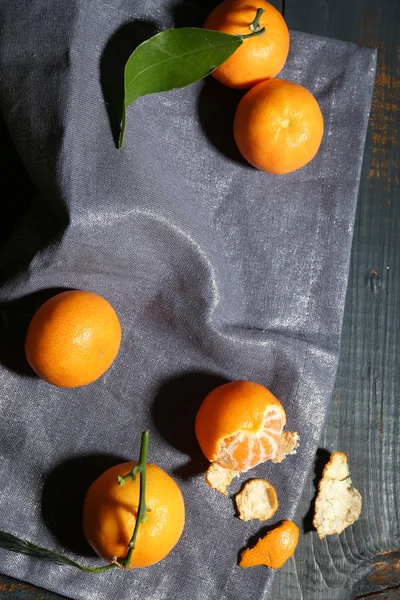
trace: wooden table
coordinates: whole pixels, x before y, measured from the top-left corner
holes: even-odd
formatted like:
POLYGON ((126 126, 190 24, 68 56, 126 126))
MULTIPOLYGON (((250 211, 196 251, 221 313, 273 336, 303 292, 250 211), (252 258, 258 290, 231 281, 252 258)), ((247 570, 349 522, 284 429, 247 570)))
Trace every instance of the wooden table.
MULTIPOLYGON (((303 524, 303 531, 296 554, 276 575, 271 597, 275 600, 387 600, 400 599, 400 392, 399 388, 400 348, 400 0, 286 0, 285 16, 290 28, 379 48, 378 69, 362 175, 342 339, 341 358, 332 405, 323 434, 314 469, 305 488, 297 522, 303 524), (321 542, 310 531, 310 506, 315 493, 315 481, 319 476, 328 451, 341 450, 348 455, 354 483, 363 496, 363 511, 359 522, 342 534, 321 542)), ((59 596, 0 575, 0 600, 56 600, 59 596)))

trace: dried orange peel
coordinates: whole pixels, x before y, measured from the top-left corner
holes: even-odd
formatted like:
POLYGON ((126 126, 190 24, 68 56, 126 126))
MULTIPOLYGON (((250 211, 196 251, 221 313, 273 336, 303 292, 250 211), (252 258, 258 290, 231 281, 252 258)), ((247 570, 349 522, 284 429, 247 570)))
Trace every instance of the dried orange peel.
POLYGON ((284 564, 294 553, 298 543, 299 534, 299 530, 295 523, 291 521, 283 521, 280 525, 267 533, 265 537, 259 539, 255 546, 244 550, 241 555, 239 566, 245 568, 262 565, 275 569, 281 568, 284 564))
POLYGON ((286 413, 278 399, 266 388, 260 384, 248 381, 235 381, 217 387, 206 396, 196 416, 195 431, 198 442, 204 454, 211 464, 206 477, 207 484, 226 495, 228 487, 234 477, 268 460, 279 463, 289 454, 295 453, 300 440, 297 432, 283 432, 286 421, 286 413))
POLYGON ((255 520, 264 521, 270 519, 274 515, 278 508, 278 500, 276 491, 273 485, 266 480, 257 478, 247 481, 240 492, 235 497, 235 502, 239 517, 243 521, 255 520))
POLYGON ((333 452, 323 471, 323 474, 318 486, 318 493, 315 504, 315 512, 313 522, 320 539, 328 535, 337 534, 341 533, 345 528, 354 523, 358 518, 361 512, 362 501, 360 493, 356 489, 352 487, 352 483, 346 455, 341 452, 333 452))

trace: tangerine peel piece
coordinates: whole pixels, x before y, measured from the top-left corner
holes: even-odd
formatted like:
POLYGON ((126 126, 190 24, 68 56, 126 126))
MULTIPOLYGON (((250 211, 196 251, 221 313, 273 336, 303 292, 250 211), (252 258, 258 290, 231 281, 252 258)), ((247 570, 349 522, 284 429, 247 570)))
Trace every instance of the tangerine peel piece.
POLYGON ((274 515, 278 508, 278 500, 276 491, 273 485, 263 479, 254 478, 245 483, 242 489, 235 497, 235 503, 239 514, 239 518, 244 521, 255 520, 264 521, 269 519, 274 515))
POLYGON ((245 549, 241 555, 239 566, 246 568, 263 565, 270 568, 277 569, 281 568, 285 563, 294 553, 298 543, 299 535, 299 530, 296 524, 291 521, 282 521, 281 524, 270 531, 262 538, 260 538, 254 547, 245 549))
POLYGON ((239 475, 239 473, 226 468, 222 466, 215 462, 212 462, 209 467, 206 473, 206 483, 212 488, 226 496, 228 494, 227 489, 234 478, 239 475))
POLYGON ((317 531, 319 538, 322 539, 328 535, 338 534, 358 519, 361 512, 362 500, 360 493, 352 486, 352 483, 346 455, 341 452, 333 452, 323 471, 322 477, 318 486, 318 493, 315 504, 315 510, 313 524, 317 531))
POLYGON ((281 435, 280 442, 277 449, 275 454, 271 461, 274 463, 278 463, 282 462, 284 458, 289 455, 296 454, 299 444, 300 440, 299 436, 297 432, 293 432, 283 431, 281 435))

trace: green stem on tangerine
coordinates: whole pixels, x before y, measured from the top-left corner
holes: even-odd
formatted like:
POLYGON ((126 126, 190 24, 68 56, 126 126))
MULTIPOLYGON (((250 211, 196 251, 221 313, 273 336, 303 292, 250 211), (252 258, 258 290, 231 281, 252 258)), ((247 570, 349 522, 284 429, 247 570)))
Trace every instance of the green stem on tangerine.
POLYGON ((65 556, 17 537, 10 533, 0 530, 0 547, 12 552, 25 554, 48 560, 57 564, 73 566, 83 571, 90 573, 101 573, 117 567, 129 567, 140 523, 142 523, 147 519, 146 508, 145 496, 146 476, 146 468, 148 449, 148 442, 149 432, 145 430, 142 434, 139 463, 125 476, 118 476, 118 484, 123 485, 130 479, 134 481, 138 472, 140 476, 139 503, 137 517, 132 537, 128 546, 127 556, 119 561, 115 559, 108 565, 97 567, 92 567, 80 564, 65 556))
POLYGON ((148 450, 148 446, 149 432, 145 430, 142 434, 139 462, 129 473, 123 476, 119 474, 118 479, 118 485, 125 485, 130 480, 134 482, 138 473, 140 474, 140 480, 139 503, 136 521, 132 537, 129 543, 127 554, 123 559, 119 559, 119 565, 125 568, 129 568, 131 559, 135 544, 140 524, 146 521, 147 517, 146 510, 145 492, 146 486, 146 470, 148 450))
POLYGON ((250 26, 251 31, 254 32, 258 30, 259 26, 259 21, 261 16, 265 11, 264 9, 260 8, 258 8, 256 14, 256 15, 251 25, 250 26))
POLYGON ((245 39, 261 35, 266 31, 265 27, 260 28, 259 25, 259 21, 261 16, 265 11, 264 9, 260 8, 258 8, 256 14, 256 15, 252 23, 250 24, 249 29, 250 29, 252 33, 239 36, 243 39, 245 39))

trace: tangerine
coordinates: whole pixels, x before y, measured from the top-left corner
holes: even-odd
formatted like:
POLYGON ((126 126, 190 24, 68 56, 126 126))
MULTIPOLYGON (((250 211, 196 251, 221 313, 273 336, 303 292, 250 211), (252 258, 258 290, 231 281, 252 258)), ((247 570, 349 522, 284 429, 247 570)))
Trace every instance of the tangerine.
MULTIPOLYGON (((139 503, 140 476, 122 486, 118 484, 118 476, 130 471, 138 462, 128 462, 111 467, 92 483, 86 495, 83 510, 83 527, 85 536, 96 553, 107 562, 112 563, 117 559, 125 556, 135 526, 139 503)), ((147 567, 162 560, 176 545, 183 531, 185 519, 185 510, 183 498, 178 486, 168 474, 156 465, 148 463, 146 467, 146 495, 147 519, 140 524, 129 568, 147 567)))
POLYGON ((121 325, 113 308, 104 298, 92 292, 77 290, 71 290, 55 295, 44 303, 34 315, 29 325, 25 342, 25 351, 28 362, 37 375, 49 383, 59 387, 71 388, 86 385, 98 379, 112 364, 118 352, 121 340, 121 325))
POLYGON ((288 29, 284 19, 278 10, 264 0, 225 0, 212 11, 204 23, 204 28, 235 35, 248 35, 265 28, 265 32, 244 39, 240 47, 220 66, 212 72, 212 76, 226 86, 234 88, 249 88, 266 79, 274 77, 280 72, 286 61, 289 50, 290 38, 288 29), (262 13, 257 20, 257 25, 253 25, 259 9, 262 13))
POLYGON ((274 174, 286 174, 302 167, 312 160, 318 151, 323 137, 324 125, 323 117, 317 101, 307 89, 297 83, 276 79, 272 79, 258 84, 245 94, 239 103, 234 120, 234 137, 239 150, 245 159, 256 168, 274 174))
POLYGON ((294 432, 282 432, 286 422, 286 413, 281 403, 269 390, 259 383, 243 380, 227 383, 217 387, 208 394, 201 405, 196 417, 195 426, 195 433, 202 451, 211 464, 207 476, 207 484, 226 494, 226 488, 237 474, 246 471, 267 460, 279 462, 288 454, 294 453, 298 443, 298 435, 294 432))

